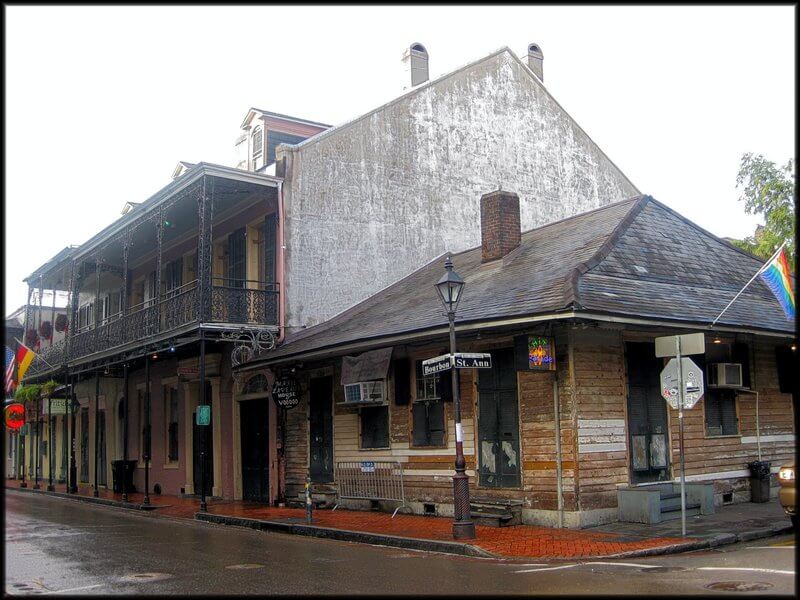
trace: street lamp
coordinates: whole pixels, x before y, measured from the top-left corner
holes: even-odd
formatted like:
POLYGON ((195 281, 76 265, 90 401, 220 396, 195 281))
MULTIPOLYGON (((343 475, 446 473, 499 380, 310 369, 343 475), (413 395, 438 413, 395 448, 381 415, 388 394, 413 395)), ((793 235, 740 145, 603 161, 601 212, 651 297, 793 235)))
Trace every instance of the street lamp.
MULTIPOLYGON (((454 405, 454 415, 456 435, 456 452, 455 469, 456 473, 453 477, 454 497, 454 513, 453 534, 454 539, 475 539, 475 525, 470 519, 470 506, 468 477, 465 472, 466 463, 463 452, 463 434, 461 421, 460 397, 458 371, 451 362, 452 389, 454 405)), ((435 286, 447 313, 449 324, 450 352, 452 356, 456 351, 455 322, 455 313, 463 291, 464 282, 458 274, 453 271, 453 264, 449 256, 445 263, 446 272, 435 286)))

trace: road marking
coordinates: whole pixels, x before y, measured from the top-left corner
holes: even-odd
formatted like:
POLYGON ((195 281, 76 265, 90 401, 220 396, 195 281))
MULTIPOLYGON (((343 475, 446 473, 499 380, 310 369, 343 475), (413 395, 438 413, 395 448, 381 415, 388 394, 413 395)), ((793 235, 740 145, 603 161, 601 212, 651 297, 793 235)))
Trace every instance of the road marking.
POLYGON ((793 550, 796 548, 793 546, 785 546, 774 545, 772 546, 752 546, 748 548, 751 549, 774 549, 793 550))
POLYGON ((739 567, 697 567, 696 570, 709 570, 732 571, 747 571, 780 574, 791 575, 795 575, 795 571, 778 570, 774 569, 739 567))
POLYGON ((528 569, 513 571, 516 573, 524 573, 546 571, 555 570, 569 568, 579 566, 578 564, 569 564, 563 565, 553 567, 549 567, 536 569, 528 569))
POLYGON ((74 588, 59 590, 49 592, 54 594, 63 593, 73 592, 83 590, 91 589, 103 586, 105 584, 97 584, 93 585, 74 588))

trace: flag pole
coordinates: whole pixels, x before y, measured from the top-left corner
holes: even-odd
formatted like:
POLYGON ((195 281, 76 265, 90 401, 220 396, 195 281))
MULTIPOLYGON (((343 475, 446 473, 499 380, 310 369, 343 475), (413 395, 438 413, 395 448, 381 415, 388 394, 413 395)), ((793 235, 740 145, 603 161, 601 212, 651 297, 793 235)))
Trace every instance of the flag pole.
POLYGON ((744 291, 764 270, 780 252, 786 244, 785 240, 778 249, 774 253, 761 267, 756 273, 734 297, 719 314, 713 321, 709 328, 713 327, 720 318, 744 291))

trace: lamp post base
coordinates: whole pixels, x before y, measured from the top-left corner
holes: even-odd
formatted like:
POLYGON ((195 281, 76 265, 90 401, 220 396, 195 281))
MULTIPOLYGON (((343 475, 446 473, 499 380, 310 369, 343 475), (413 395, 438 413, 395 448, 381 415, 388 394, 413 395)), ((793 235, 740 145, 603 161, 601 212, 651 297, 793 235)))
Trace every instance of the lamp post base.
POLYGON ((28 486, 26 482, 21 482, 19 486, 21 488, 27 488, 28 486))
POLYGON ((55 489, 54 485, 50 484, 48 485, 47 486, 46 491, 51 492, 55 491, 55 489))
POLYGON ((475 524, 471 521, 453 521, 453 539, 475 539, 476 536, 475 531, 475 524))
POLYGON ((94 491, 93 489, 93 497, 99 497, 99 492, 96 488, 94 491))
POLYGON ((38 483, 36 484, 34 484, 32 489, 38 490, 42 488, 41 487, 38 483))

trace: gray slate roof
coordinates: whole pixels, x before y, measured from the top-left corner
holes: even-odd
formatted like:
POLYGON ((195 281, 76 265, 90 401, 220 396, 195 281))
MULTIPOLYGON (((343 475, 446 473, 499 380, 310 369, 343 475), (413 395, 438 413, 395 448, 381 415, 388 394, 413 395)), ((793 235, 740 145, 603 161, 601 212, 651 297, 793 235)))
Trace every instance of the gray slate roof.
MULTIPOLYGON (((649 196, 637 196, 523 233, 521 245, 502 259, 482 264, 480 247, 452 255, 455 271, 467 282, 457 314, 457 323, 479 322, 508 317, 578 311, 701 324, 709 324, 764 262, 716 237, 649 196)), ((445 254, 410 275, 324 323, 287 336, 282 347, 261 357, 264 361, 358 341, 442 327, 447 323, 434 286, 444 271, 445 254)), ((757 278, 719 321, 719 325, 791 333, 795 329, 768 288, 757 278)))

